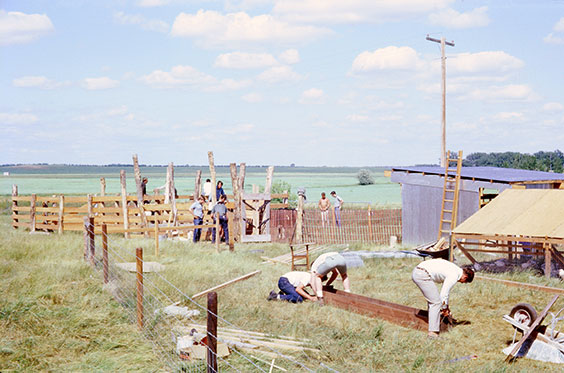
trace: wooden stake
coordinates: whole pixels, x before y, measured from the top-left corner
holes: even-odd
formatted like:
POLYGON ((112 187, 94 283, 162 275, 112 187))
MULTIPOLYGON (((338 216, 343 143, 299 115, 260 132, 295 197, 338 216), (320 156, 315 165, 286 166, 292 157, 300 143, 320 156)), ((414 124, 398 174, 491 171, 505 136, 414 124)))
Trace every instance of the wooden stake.
POLYGON ((84 216, 83 221, 83 232, 84 246, 83 257, 86 262, 88 260, 89 250, 89 233, 88 235, 89 227, 89 218, 86 216, 84 216))
POLYGON ((548 280, 551 276, 551 263, 552 259, 550 247, 550 244, 544 242, 543 247, 545 255, 545 266, 544 270, 545 276, 548 280))
POLYGON ((101 196, 105 196, 106 192, 106 181, 104 177, 101 177, 100 179, 101 195, 101 196))
POLYGON ((125 170, 121 170, 120 173, 121 195, 123 222, 124 230, 126 230, 125 234, 124 232, 124 236, 127 240, 129 237, 129 233, 126 231, 129 229, 128 208, 127 198, 126 181, 126 175, 125 170))
MULTIPOLYGON (((13 184, 12 187, 12 217, 13 223, 17 223, 18 219, 15 217, 19 214, 17 210, 18 202, 13 198, 18 196, 18 188, 16 184, 13 184)), ((18 226, 13 224, 14 229, 18 229, 18 226)))
POLYGON ((30 207, 30 231, 35 233, 36 229, 36 194, 32 194, 31 196, 30 207))
POLYGON ((244 193, 244 184, 246 173, 246 163, 241 163, 239 167, 239 173, 237 177, 237 187, 238 197, 240 209, 240 217, 237 223, 239 226, 239 237, 241 243, 243 237, 246 233, 246 209, 242 202, 242 196, 244 193))
POLYGON ((103 253, 102 257, 103 265, 103 275, 104 283, 107 284, 109 280, 108 252, 108 243, 107 230, 107 226, 104 222, 101 227, 102 233, 102 245, 103 253))
POLYGON ((208 151, 209 168, 210 170, 212 186, 211 196, 213 205, 217 204, 217 198, 216 187, 217 189, 216 180, 216 173, 215 169, 213 152, 212 151, 208 151))
POLYGON ((240 233, 241 205, 240 196, 238 186, 237 172, 237 168, 235 163, 230 163, 230 174, 232 183, 232 187, 234 198, 234 210, 233 219, 235 224, 229 220, 230 226, 229 234, 230 236, 230 242, 232 237, 240 243, 240 233))
POLYGON ((207 373, 215 373, 218 371, 217 368, 217 314, 218 310, 217 293, 211 291, 208 295, 207 324, 207 340, 208 344, 207 359, 207 373))
POLYGON ((302 242, 303 237, 303 222, 304 204, 304 200, 303 195, 298 195, 298 200, 297 215, 296 220, 295 243, 299 243, 302 242))
MULTIPOLYGON (((141 221, 141 227, 147 227, 147 221, 143 205, 144 205, 144 195, 143 191, 141 174, 137 154, 133 154, 133 158, 134 172, 134 176, 136 184, 137 200, 137 205, 139 210, 141 221)), ((144 232, 144 237, 148 237, 148 232, 144 232)))
POLYGON ((240 281, 245 280, 256 275, 261 273, 261 270, 257 270, 255 271, 247 274, 221 284, 211 288, 203 291, 192 296, 192 300, 196 298, 225 287, 240 281))
POLYGON ((227 215, 228 219, 228 225, 229 239, 228 246, 229 244, 229 249, 232 253, 234 250, 234 242, 233 227, 238 225, 234 224, 233 223, 233 213, 232 213, 228 211, 227 215))
POLYGON ((62 234, 64 231, 64 195, 60 195, 59 200, 59 204, 58 223, 58 234, 62 234))
POLYGON ((195 181, 194 197, 194 201, 197 201, 200 196, 201 192, 201 170, 197 170, 196 172, 195 181))
POLYGON ((92 196, 91 194, 87 194, 87 213, 88 217, 93 217, 93 202, 92 196))
POLYGON ((95 239, 94 228, 95 230, 94 223, 94 217, 88 217, 88 235, 89 257, 91 265, 95 266, 95 239))
MULTIPOLYGON (((266 219, 266 224, 264 224, 263 233, 266 234, 271 234, 270 227, 270 217, 271 219, 270 211, 270 207, 271 201, 266 202, 266 206, 261 223, 266 219)), ((268 166, 264 193, 267 194, 271 194, 272 185, 274 169, 274 166, 268 166)))
POLYGON ((144 325, 143 310, 143 248, 136 248, 136 266, 137 288, 137 293, 136 291, 137 299, 137 323, 139 330, 142 330, 144 325))

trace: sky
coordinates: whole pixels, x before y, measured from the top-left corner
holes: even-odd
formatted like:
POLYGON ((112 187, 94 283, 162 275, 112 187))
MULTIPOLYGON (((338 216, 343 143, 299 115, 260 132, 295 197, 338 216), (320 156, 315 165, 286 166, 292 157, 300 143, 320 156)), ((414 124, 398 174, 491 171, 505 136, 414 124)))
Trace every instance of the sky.
POLYGON ((216 164, 240 163, 258 165, 347 166, 395 166, 439 163, 441 147, 441 45, 426 40, 426 36, 454 42, 455 46, 446 46, 447 116, 446 149, 469 153, 514 151, 525 152, 564 150, 564 0, 540 1, 367 0, 0 0, 0 163, 62 163, 85 164, 131 163, 132 154, 138 154, 141 164, 207 164, 207 152, 213 150, 216 164))

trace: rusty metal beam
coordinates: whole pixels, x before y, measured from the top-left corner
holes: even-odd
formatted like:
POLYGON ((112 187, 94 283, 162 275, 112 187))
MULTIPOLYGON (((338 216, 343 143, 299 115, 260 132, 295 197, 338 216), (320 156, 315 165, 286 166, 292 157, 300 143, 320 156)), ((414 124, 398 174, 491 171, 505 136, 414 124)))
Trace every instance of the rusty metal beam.
MULTIPOLYGON (((335 289, 331 286, 324 286, 323 290, 324 294, 324 300, 326 304, 364 315, 378 318, 406 327, 424 331, 428 330, 428 312, 424 310, 385 301, 356 294, 348 293, 335 289)), ((448 331, 449 327, 448 321, 442 320, 440 328, 442 332, 448 331)))

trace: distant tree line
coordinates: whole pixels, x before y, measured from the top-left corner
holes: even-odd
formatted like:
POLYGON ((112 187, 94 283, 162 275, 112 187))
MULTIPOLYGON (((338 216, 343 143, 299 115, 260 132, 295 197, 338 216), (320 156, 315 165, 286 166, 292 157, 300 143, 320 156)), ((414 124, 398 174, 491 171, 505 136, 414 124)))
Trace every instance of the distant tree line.
POLYGON ((559 149, 551 152, 540 151, 533 154, 529 154, 516 152, 490 153, 470 153, 463 161, 463 166, 484 166, 510 168, 545 171, 550 171, 562 173, 564 169, 564 154, 559 149))

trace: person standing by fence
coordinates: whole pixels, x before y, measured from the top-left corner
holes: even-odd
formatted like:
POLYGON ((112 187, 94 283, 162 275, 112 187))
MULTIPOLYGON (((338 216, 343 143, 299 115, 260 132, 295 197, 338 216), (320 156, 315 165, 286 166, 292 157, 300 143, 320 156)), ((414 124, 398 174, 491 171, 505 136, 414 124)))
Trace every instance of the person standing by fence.
POLYGON ((343 199, 337 195, 335 191, 333 191, 330 193, 333 198, 335 198, 334 208, 335 216, 335 222, 337 226, 337 227, 341 227, 341 212, 342 206, 344 203, 343 199))
POLYGON ((326 225, 328 221, 328 215, 331 204, 329 200, 326 196, 325 192, 321 192, 321 197, 318 203, 319 208, 321 212, 321 216, 322 226, 326 225))
MULTIPOLYGON (((221 195, 217 204, 213 207, 212 211, 212 215, 214 223, 216 222, 216 215, 219 215, 219 223, 224 233, 224 238, 226 243, 229 243, 228 223, 227 212, 227 208, 225 205, 226 197, 225 195, 221 195)), ((216 233, 216 229, 214 224, 214 228, 212 228, 212 243, 215 243, 216 233)))
MULTIPOLYGON (((203 210, 205 199, 202 195, 191 205, 190 209, 194 216, 194 225, 202 225, 203 221, 203 210)), ((200 240, 201 232, 201 228, 195 228, 193 234, 193 242, 195 243, 200 240)))

